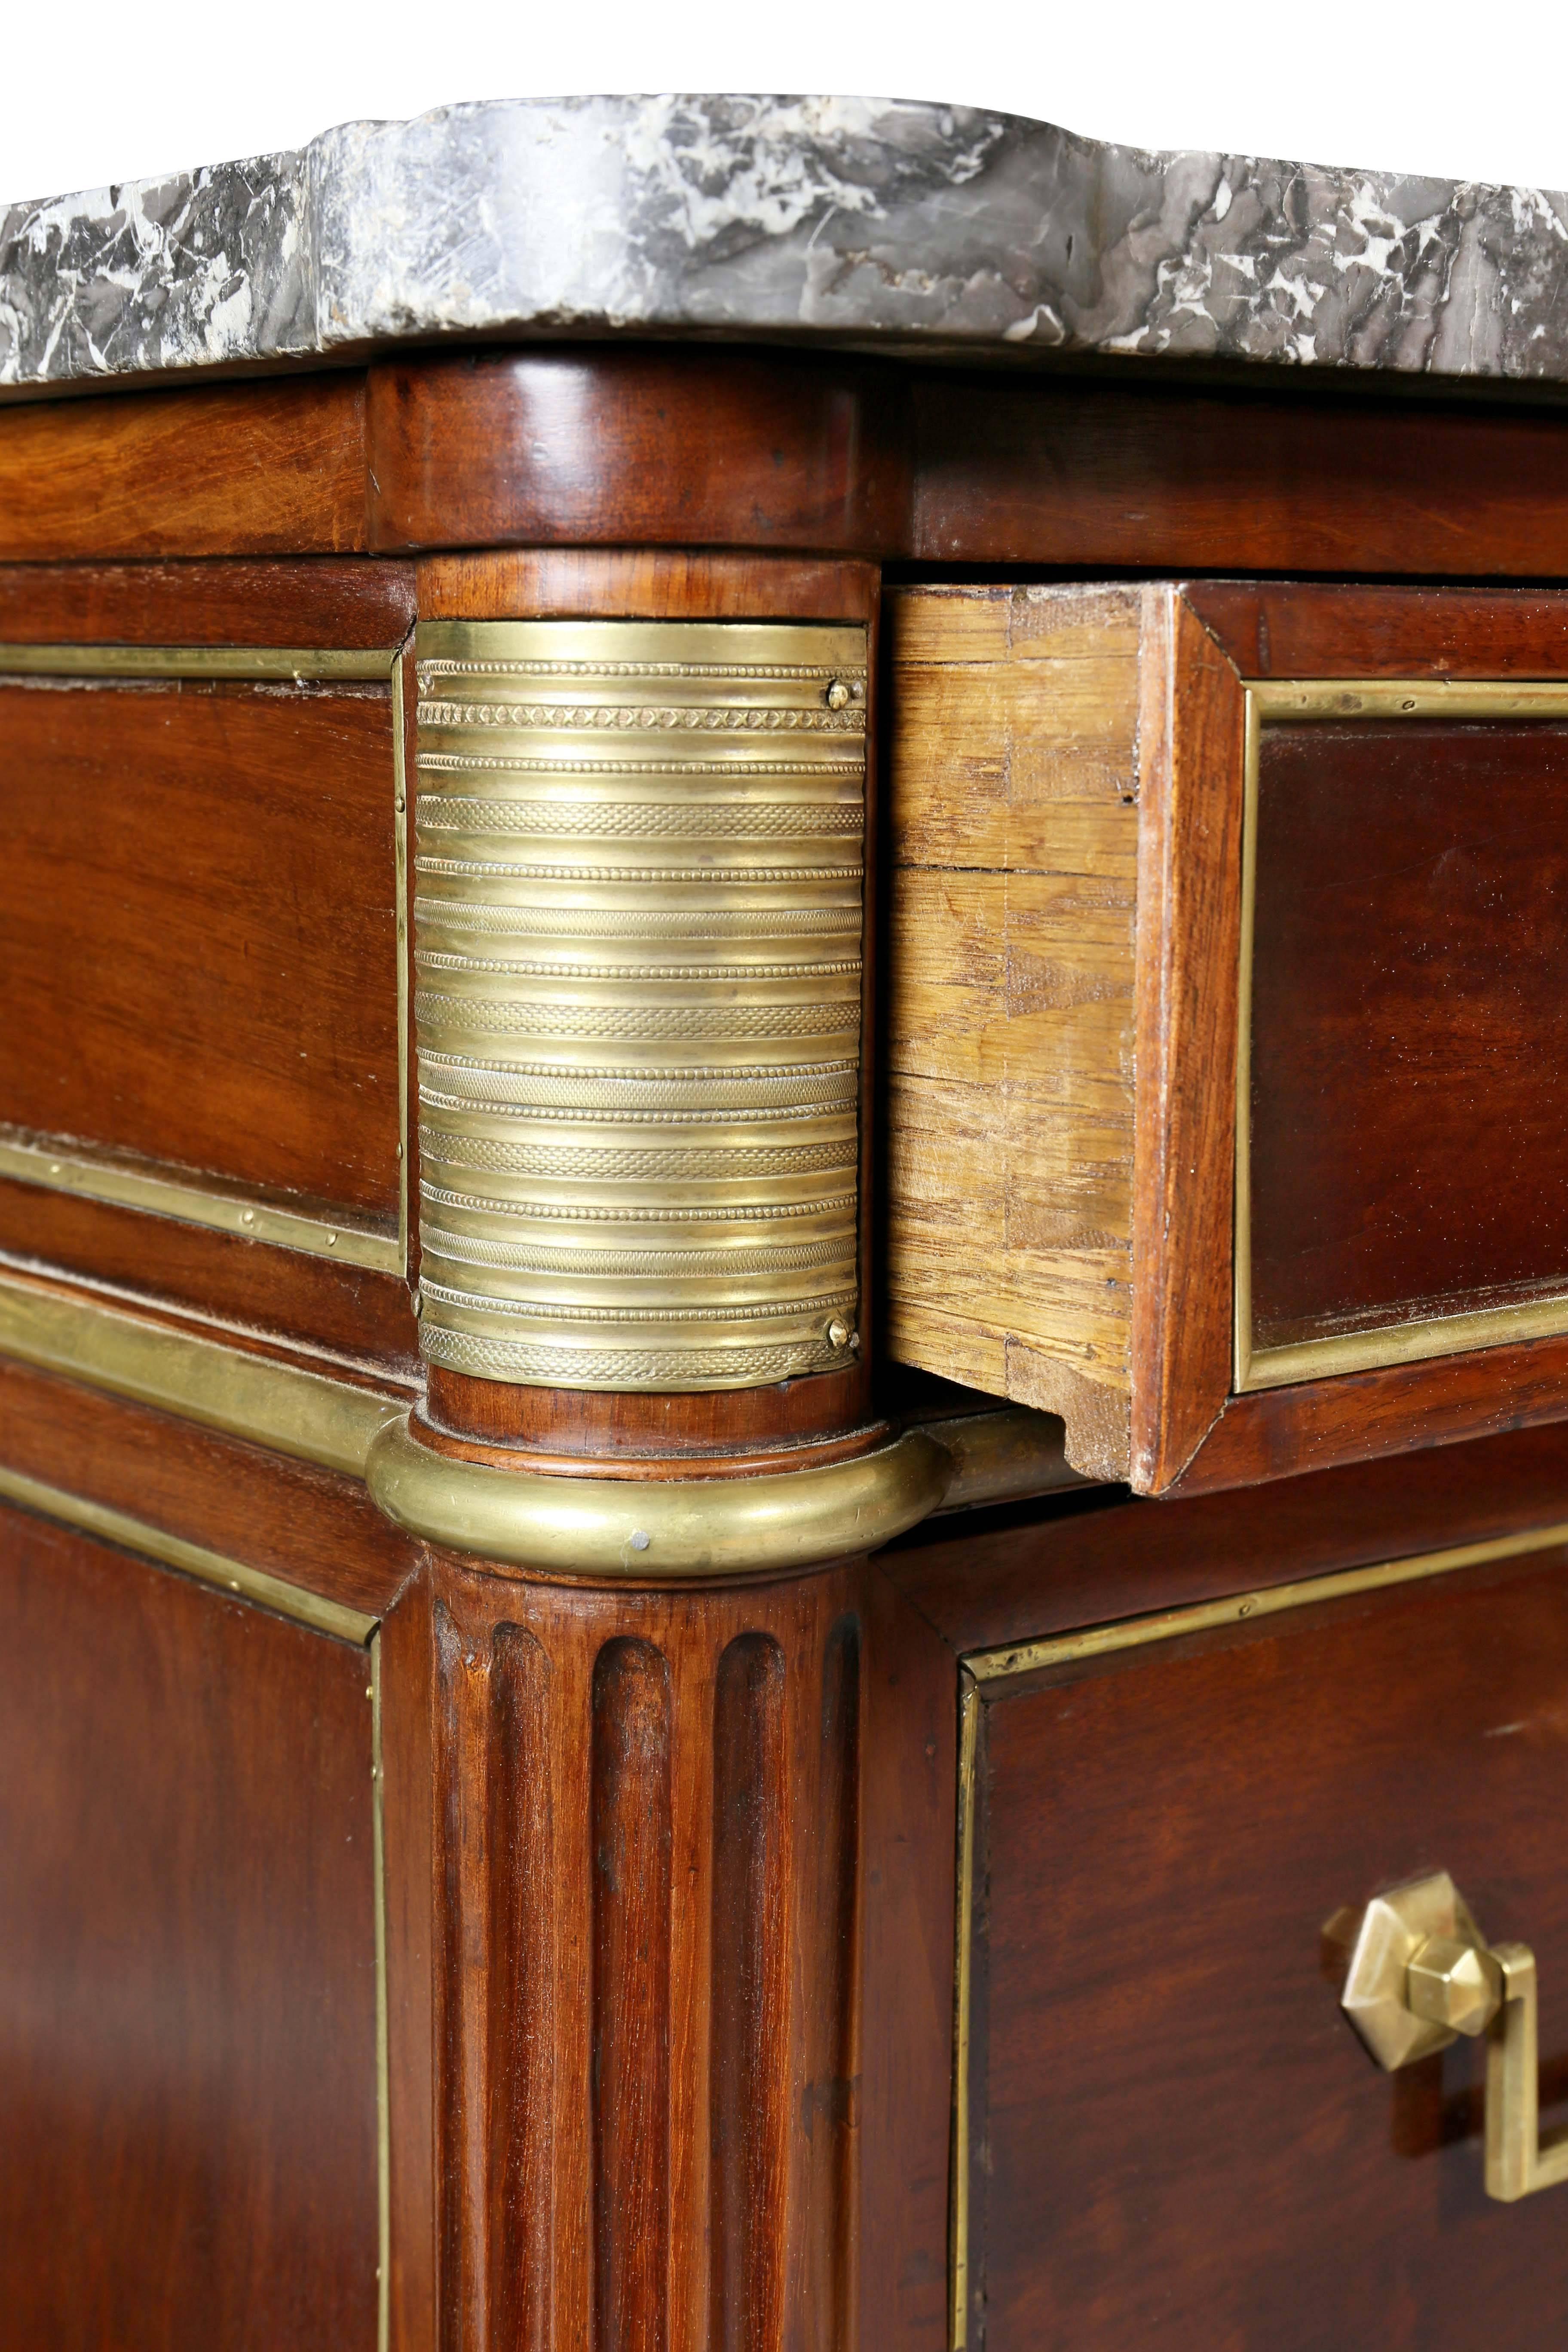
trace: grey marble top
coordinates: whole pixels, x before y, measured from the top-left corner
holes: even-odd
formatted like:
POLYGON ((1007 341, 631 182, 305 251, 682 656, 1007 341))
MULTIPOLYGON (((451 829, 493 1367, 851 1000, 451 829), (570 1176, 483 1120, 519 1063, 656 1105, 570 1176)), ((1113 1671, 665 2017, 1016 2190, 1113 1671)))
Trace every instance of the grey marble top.
POLYGON ((722 336, 954 355, 1085 353, 1410 372, 1449 377, 1568 380, 1568 196, 1554 193, 1198 152, 1142 153, 1001 113, 881 100, 658 97, 490 102, 446 109, 408 122, 346 124, 292 152, 0 210, 0 385, 14 397, 70 383, 357 353, 443 337, 523 340, 612 334, 722 336))

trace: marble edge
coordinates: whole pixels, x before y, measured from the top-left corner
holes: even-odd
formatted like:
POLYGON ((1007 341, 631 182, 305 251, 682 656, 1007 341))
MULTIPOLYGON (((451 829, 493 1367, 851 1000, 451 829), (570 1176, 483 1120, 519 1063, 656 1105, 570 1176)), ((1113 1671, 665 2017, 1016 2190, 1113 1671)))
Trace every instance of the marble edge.
POLYGON ((294 151, 0 209, 0 390, 16 397, 58 387, 359 356, 415 341, 687 334, 939 354, 1089 355, 1548 382, 1568 380, 1568 194, 1198 152, 1147 153, 995 111, 874 98, 675 97, 478 101, 400 122, 349 122, 294 151))

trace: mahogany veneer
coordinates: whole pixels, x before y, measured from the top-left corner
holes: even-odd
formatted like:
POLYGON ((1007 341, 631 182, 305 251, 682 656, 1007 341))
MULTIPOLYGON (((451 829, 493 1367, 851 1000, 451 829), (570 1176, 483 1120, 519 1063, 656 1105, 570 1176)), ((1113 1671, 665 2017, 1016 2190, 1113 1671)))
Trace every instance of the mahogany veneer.
MULTIPOLYGON (((1321 394, 1136 371, 939 370, 900 357, 615 344, 409 354, 295 377, 28 404, 0 410, 0 644, 405 651, 404 761, 414 774, 413 630, 429 620, 822 621, 866 627, 872 678, 861 1152, 863 1350, 854 1371, 711 1396, 549 1391, 422 1370, 403 1279, 14 1180, 0 1181, 10 1313, 112 1302, 221 1349, 207 1365, 354 1374, 348 1406, 423 1416, 438 1479, 556 1476, 552 1511, 833 1464, 863 1463, 892 1392, 889 1356, 960 1381, 931 1411, 1005 1397, 1064 1417, 1082 1489, 931 1522, 869 1560, 858 1521, 822 1567, 668 1578, 630 1536, 617 1574, 543 1574, 430 1545, 381 1516, 349 1434, 331 1471, 14 1358, 0 1362, 0 1484, 43 1510, 116 1528, 132 1552, 0 1505, 0 1765, 7 1992, 0 2069, 0 2338, 334 2345, 404 2352, 947 2352, 956 2251, 969 2260, 968 2345, 1536 2345, 1568 2314, 1557 2207, 1482 2202, 1475 2081, 1454 2058, 1390 2084, 1367 2066, 1319 1969, 1323 1919, 1398 1875, 1448 1865, 1492 1932, 1540 1947, 1552 2095, 1568 1990, 1568 1885, 1560 1867, 1568 1336, 1237 1391, 1233 1305, 1247 680, 1568 680, 1568 434, 1548 405, 1321 394), (975 1775, 960 1789, 960 1707, 973 1654, 1461 1546, 1547 1536, 1540 1554, 982 1687, 975 1775), (956 1953, 970 2005, 967 2238, 953 2197, 956 1953), (977 1832, 973 1915, 960 1917, 959 1822, 977 1832)), ((394 697, 383 682, 3 686, 0 1118, 395 1226, 418 1154, 399 1134, 394 697)), ((1254 1299, 1262 1340, 1556 1285, 1561 1257, 1561 724, 1340 721, 1265 741, 1254 989, 1254 1299)))

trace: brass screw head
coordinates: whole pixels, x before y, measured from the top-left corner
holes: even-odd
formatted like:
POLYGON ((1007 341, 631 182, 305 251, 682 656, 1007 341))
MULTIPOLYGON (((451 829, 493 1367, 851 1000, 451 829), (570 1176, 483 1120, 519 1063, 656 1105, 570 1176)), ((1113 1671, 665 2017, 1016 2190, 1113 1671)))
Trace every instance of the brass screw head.
POLYGON ((827 707, 836 711, 844 709, 851 698, 850 688, 843 679, 834 678, 826 688, 825 698, 827 707))
POLYGON ((1415 2015, 1472 2037, 1483 2032, 1501 2003, 1501 1970, 1489 1951, 1437 1935, 1427 1939, 1414 1956, 1407 1968, 1406 1998, 1415 2015))
POLYGON ((827 1325, 826 1336, 830 1346, 836 1349, 842 1349, 850 1344, 852 1334, 849 1328, 841 1318, 836 1318, 827 1325))

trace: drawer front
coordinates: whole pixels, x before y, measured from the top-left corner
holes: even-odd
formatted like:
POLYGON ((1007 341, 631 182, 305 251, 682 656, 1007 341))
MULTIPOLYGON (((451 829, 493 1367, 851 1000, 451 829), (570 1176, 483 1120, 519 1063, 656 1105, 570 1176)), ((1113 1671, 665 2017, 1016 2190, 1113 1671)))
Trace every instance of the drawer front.
POLYGON ((1486 2196, 1482 2169, 1483 2045, 1466 2041, 1388 2075, 1373 2065, 1340 2009, 1342 1915, 1382 1890, 1440 1869, 1451 1872, 1489 1940, 1529 1943, 1540 1966, 1542 2122, 1568 2080, 1568 1549, 1558 1528, 1547 1548, 1476 1561, 1473 1551, 1372 1571, 1025 1649, 980 1655, 968 1706, 967 1932, 962 1939, 958 2340, 995 2352, 1086 2346, 1320 2352, 1324 2346, 1533 2347, 1568 2322, 1567 2187, 1505 2206, 1486 2196))
POLYGON ((58 573, 42 574, 35 601, 51 642, 0 642, 0 979, 9 1015, 0 1043, 0 1248, 241 1319, 373 1353, 406 1353, 400 1297, 406 1255, 405 878, 399 583, 364 582, 363 566, 307 579, 299 566, 216 566, 203 601, 182 574, 104 569, 73 589, 58 573), (94 635, 164 634, 163 643, 74 642, 72 620, 94 635))
POLYGON ((1152 1491, 1239 1482, 1568 1412, 1568 597, 1157 583, 1145 587, 908 590, 895 599, 894 877, 889 957, 889 1337, 905 1361, 1064 1414, 1077 1466, 1152 1491))

